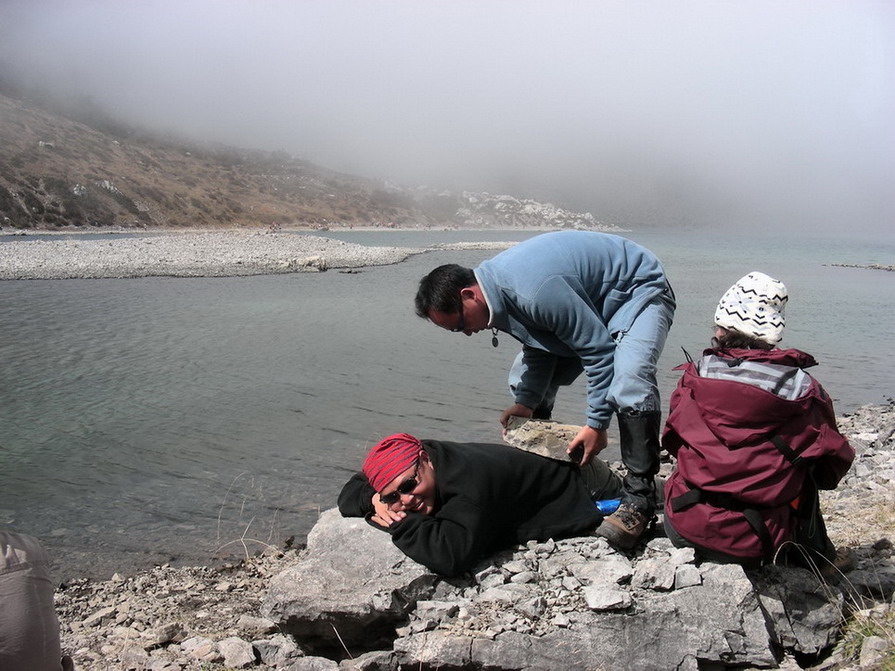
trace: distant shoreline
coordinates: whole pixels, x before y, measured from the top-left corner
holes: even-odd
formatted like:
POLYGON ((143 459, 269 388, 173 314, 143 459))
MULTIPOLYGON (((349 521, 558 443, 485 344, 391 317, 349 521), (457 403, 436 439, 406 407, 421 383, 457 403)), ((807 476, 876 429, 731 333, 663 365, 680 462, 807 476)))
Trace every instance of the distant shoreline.
MULTIPOLYGON (((230 229, 215 231, 119 231, 138 235, 90 239, 90 234, 82 238, 61 237, 57 239, 31 238, 27 235, 0 243, 0 280, 47 279, 106 279, 148 277, 227 277, 325 271, 331 269, 346 270, 399 263, 411 256, 439 249, 504 249, 515 243, 507 242, 457 243, 423 247, 365 246, 318 235, 314 231, 284 230, 280 231, 230 229)), ((49 235, 65 235, 65 231, 49 235)))
MULTIPOLYGON (((510 229, 435 227, 430 228, 357 226, 320 229, 304 227, 261 228, 191 229, 162 228, 146 229, 34 230, 26 232, 0 232, 0 280, 93 279, 119 279, 145 277, 231 277, 339 270, 346 272, 361 268, 399 263, 414 255, 444 249, 506 249, 515 242, 460 242, 418 247, 376 246, 360 245, 320 234, 331 232, 433 233, 441 232, 543 233, 558 229, 540 228, 514 228, 510 229)), ((895 271, 892 265, 831 263, 835 267, 895 271)))
MULTIPOLYGON (((231 234, 272 234, 276 233, 314 235, 325 233, 379 232, 388 233, 404 233, 413 232, 428 233, 451 232, 459 233, 468 232, 477 233, 488 232, 497 233, 508 232, 531 233, 545 233, 564 229, 545 227, 519 227, 505 228, 483 227, 429 226, 425 227, 409 226, 397 226, 393 227, 366 225, 360 226, 312 227, 301 226, 259 227, 197 228, 166 227, 136 228, 111 227, 106 229, 91 227, 44 229, 0 229, 0 239, 24 239, 47 236, 105 236, 122 235, 134 237, 138 236, 185 235, 210 233, 231 234)), ((593 228, 585 230, 621 235, 633 232, 629 229, 607 229, 593 228)))

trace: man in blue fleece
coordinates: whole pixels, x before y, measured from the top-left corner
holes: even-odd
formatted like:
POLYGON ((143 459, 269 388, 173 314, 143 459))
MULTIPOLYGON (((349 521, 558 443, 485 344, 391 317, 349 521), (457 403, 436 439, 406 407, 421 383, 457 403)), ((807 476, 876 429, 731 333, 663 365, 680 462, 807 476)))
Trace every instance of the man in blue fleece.
POLYGON ((583 371, 586 375, 588 408, 584 427, 569 444, 567 452, 582 451, 581 464, 586 464, 607 445, 606 431, 613 413, 618 416, 622 459, 626 467, 623 501, 617 512, 605 519, 596 532, 625 551, 634 547, 654 514, 656 503, 654 479, 659 467, 659 437, 661 410, 655 368, 673 320, 675 299, 659 259, 649 250, 623 237, 595 232, 564 231, 538 235, 503 252, 473 269, 451 264, 438 267, 421 280, 415 302, 418 315, 447 330, 468 335, 487 329, 505 332, 522 342, 522 350, 510 371, 509 382, 515 403, 499 417, 505 427, 509 416, 549 419, 559 385, 570 385, 583 371))

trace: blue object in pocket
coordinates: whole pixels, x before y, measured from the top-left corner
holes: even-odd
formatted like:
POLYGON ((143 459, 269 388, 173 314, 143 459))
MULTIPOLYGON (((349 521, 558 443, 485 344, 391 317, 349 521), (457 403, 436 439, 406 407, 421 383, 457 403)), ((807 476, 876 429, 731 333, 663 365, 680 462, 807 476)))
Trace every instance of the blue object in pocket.
POLYGON ((616 499, 609 499, 596 501, 595 506, 600 513, 604 515, 609 515, 616 511, 620 504, 621 500, 620 498, 616 499))

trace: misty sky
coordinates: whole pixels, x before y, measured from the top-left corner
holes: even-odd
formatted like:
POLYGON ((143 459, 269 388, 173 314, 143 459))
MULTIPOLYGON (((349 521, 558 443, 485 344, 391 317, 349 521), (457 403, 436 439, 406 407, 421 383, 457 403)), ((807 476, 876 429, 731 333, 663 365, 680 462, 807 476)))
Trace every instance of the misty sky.
POLYGON ((143 0, 139 2, 71 0, 0 0, 0 73, 22 84, 89 101, 130 123, 234 145, 284 151, 339 170, 396 181, 530 196, 593 212, 597 219, 634 225, 708 225, 761 230, 847 227, 866 232, 891 232, 895 219, 895 3, 854 0, 797 2, 643 1, 345 0, 143 0))

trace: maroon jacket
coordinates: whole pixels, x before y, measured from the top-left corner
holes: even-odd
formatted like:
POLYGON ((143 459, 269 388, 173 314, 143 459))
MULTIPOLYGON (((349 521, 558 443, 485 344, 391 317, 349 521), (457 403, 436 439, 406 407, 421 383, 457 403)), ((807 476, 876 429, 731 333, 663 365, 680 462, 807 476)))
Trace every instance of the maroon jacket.
POLYGON ((769 351, 719 348, 706 350, 701 360, 682 365, 683 375, 671 398, 670 411, 662 438, 663 447, 677 457, 677 466, 665 487, 665 520, 679 535, 696 546, 744 560, 764 558, 792 536, 797 500, 809 479, 820 489, 833 489, 849 469, 855 452, 837 429, 831 400, 818 382, 802 370, 817 364, 811 356, 796 349, 769 351))

